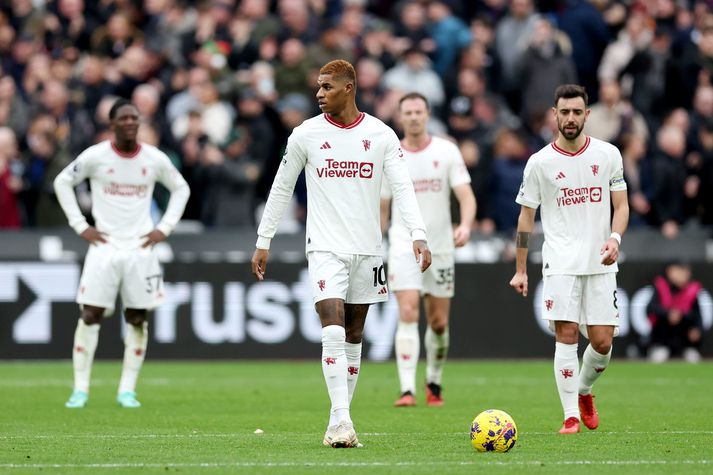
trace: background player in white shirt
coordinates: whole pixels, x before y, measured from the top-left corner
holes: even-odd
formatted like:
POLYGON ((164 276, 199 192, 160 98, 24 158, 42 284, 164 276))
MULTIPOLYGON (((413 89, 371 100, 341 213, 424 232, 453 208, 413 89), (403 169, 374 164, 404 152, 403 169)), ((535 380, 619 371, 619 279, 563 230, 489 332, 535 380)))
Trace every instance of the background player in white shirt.
POLYGON ((319 88, 316 95, 322 114, 307 120, 291 133, 282 162, 274 180, 259 228, 255 252, 252 259, 252 270, 258 280, 264 280, 270 243, 293 192, 295 183, 301 171, 305 170, 308 196, 306 234, 308 265, 316 309, 322 324, 322 367, 331 403, 330 417, 323 443, 335 447, 354 447, 358 444, 349 409, 359 373, 362 335, 369 304, 389 299, 382 259, 380 220, 380 189, 383 176, 388 176, 392 191, 412 237, 412 259, 420 260, 422 272, 431 264, 431 254, 427 246, 424 226, 396 134, 379 120, 358 110, 355 102, 356 78, 353 66, 344 60, 335 60, 322 67, 317 81, 319 88))
POLYGON ((73 229, 90 244, 85 260, 77 297, 81 312, 74 338, 73 356, 74 376, 74 391, 65 405, 69 408, 81 408, 87 405, 91 370, 102 318, 113 311, 116 299, 120 292, 126 324, 125 351, 117 401, 122 407, 133 408, 141 406, 136 399, 135 386, 145 355, 148 340, 147 313, 162 301, 163 283, 162 272, 153 245, 166 239, 181 217, 190 193, 188 185, 164 153, 152 146, 137 142, 139 111, 131 102, 120 98, 111 108, 109 116, 115 139, 101 142, 86 149, 55 178, 54 185, 58 199, 73 229), (161 220, 154 228, 150 213, 153 190, 157 181, 163 184, 171 193, 167 209, 161 220), (86 179, 90 179, 95 226, 90 226, 81 212, 73 188, 86 179))
MULTIPOLYGON (((402 397, 395 402, 396 407, 416 406, 416 373, 420 350, 419 329, 420 294, 424 296, 427 324, 424 340, 427 364, 426 373, 426 401, 429 406, 443 405, 442 388, 442 371, 449 345, 449 333, 448 329, 450 301, 454 293, 454 248, 468 243, 476 211, 476 201, 470 185, 471 180, 458 147, 446 139, 431 136, 427 130, 430 108, 426 98, 418 93, 410 93, 401 98, 398 109, 405 134, 401 144, 420 209, 426 225, 429 247, 432 253, 432 266, 422 274, 407 251, 410 237, 401 219, 398 209, 394 209, 389 230, 389 252, 388 273, 389 287, 395 293, 399 306, 399 321, 395 337, 395 350, 402 397), (458 200, 460 211, 460 223, 454 230, 451 222, 450 203, 451 189, 458 200)), ((382 194, 382 227, 387 224, 391 201, 387 186, 382 194)))
POLYGON ((516 272, 509 284, 520 294, 527 297, 528 283, 526 268, 529 237, 533 227, 536 209, 540 205, 544 239, 542 254, 544 283, 542 314, 555 332, 554 374, 564 413, 564 423, 559 433, 567 434, 580 432, 580 419, 588 429, 597 429, 599 421, 591 391, 592 385, 609 364, 613 339, 619 326, 616 290, 617 259, 622 235, 627 227, 629 212, 621 155, 614 145, 581 134, 590 111, 587 107, 588 97, 583 87, 569 84, 557 87, 553 109, 559 130, 557 139, 532 156, 526 166, 520 191, 516 200, 522 207, 518 222, 516 244, 517 249, 516 272), (579 330, 589 339, 590 343, 584 352, 580 370, 578 356, 579 330))

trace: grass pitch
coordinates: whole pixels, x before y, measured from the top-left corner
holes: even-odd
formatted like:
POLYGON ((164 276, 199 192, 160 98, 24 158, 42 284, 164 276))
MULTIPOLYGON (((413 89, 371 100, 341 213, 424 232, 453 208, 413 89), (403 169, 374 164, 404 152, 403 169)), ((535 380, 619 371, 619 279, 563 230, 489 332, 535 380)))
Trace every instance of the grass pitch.
POLYGON ((557 434, 562 418, 550 361, 486 362, 449 361, 444 372, 444 408, 426 408, 422 390, 417 396, 420 405, 414 408, 392 408, 398 393, 395 363, 364 363, 351 411, 363 448, 338 450, 322 446, 329 405, 319 361, 281 362, 158 362, 147 360, 137 388, 143 407, 135 410, 120 409, 114 402, 120 371, 119 363, 96 362, 89 406, 82 410, 68 410, 63 405, 71 390, 71 362, 21 362, 0 364, 0 473, 112 473, 350 473, 359 474, 469 473, 558 474, 582 473, 713 474, 713 363, 690 366, 680 363, 653 365, 615 360, 595 386, 601 428, 568 437, 557 434), (469 428, 474 415, 487 408, 499 408, 513 415, 518 427, 518 442, 507 454, 477 453, 470 447, 469 428))

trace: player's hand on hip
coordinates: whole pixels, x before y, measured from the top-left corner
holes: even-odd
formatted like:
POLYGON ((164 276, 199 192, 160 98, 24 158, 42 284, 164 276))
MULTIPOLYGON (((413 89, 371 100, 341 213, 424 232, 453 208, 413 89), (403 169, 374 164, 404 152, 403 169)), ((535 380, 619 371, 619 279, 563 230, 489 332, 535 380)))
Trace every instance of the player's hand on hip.
POLYGON ((142 246, 144 248, 155 245, 157 243, 166 240, 167 236, 162 232, 156 229, 141 237, 145 240, 142 246))
POLYGON ((512 287, 520 294, 524 297, 526 297, 528 292, 528 279, 527 274, 522 272, 517 272, 513 277, 510 282, 510 286, 512 287))
POLYGON ((269 250, 265 249, 261 249, 257 248, 255 251, 251 260, 252 273, 256 276, 257 280, 261 281, 265 279, 264 278, 266 270, 266 266, 269 253, 269 250))
POLYGON ((601 263, 607 266, 611 265, 616 262, 619 256, 619 245, 616 239, 612 238, 609 238, 602 247, 600 251, 600 255, 602 255, 601 263))
POLYGON ((419 263, 421 272, 424 272, 431 265, 432 259, 431 252, 427 245, 426 241, 418 240, 413 242, 413 246, 414 254, 418 263, 419 263))
POLYGON ((91 244, 105 243, 107 242, 105 238, 106 234, 97 230, 94 226, 90 226, 80 234, 80 238, 81 237, 86 240, 91 244))
POLYGON ((456 247, 461 247, 468 243, 470 239, 471 230, 468 226, 460 225, 454 229, 454 243, 456 247))

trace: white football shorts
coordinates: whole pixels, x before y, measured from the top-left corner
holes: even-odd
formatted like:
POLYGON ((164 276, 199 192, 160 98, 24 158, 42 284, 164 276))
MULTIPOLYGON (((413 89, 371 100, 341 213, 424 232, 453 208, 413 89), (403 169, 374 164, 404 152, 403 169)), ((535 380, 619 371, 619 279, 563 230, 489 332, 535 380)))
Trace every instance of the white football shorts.
POLYGON ((389 287, 391 291, 409 290, 414 289, 420 291, 421 295, 430 295, 441 298, 452 298, 454 294, 455 275, 454 268, 454 253, 432 255, 432 262, 430 267, 422 273, 413 253, 402 253, 396 254, 390 253, 388 261, 388 277, 389 287))
POLYGON ((569 321, 578 323, 581 332, 586 338, 587 334, 586 329, 588 325, 609 325, 615 327, 614 336, 619 334, 619 313, 617 305, 617 295, 616 272, 588 275, 557 275, 543 276, 542 318, 549 321, 549 328, 554 331, 554 321, 569 321))
POLYGON ((308 253, 308 266, 314 303, 331 298, 341 299, 350 304, 368 304, 387 301, 389 294, 384 266, 381 256, 349 254, 323 251, 313 251, 308 253))
POLYGON ((153 309, 163 302, 163 274, 157 256, 152 247, 128 249, 119 249, 108 243, 95 245, 90 245, 85 260, 76 301, 81 305, 89 305, 105 308, 105 316, 113 313, 117 295, 120 294, 124 308, 141 309, 153 309))

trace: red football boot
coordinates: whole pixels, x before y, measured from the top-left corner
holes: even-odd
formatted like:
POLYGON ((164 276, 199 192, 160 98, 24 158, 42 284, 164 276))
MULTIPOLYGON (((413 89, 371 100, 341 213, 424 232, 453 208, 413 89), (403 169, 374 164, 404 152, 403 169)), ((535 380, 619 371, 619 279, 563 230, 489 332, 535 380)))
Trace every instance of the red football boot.
POLYGON ((579 420, 575 417, 569 417, 564 421, 563 426, 559 431, 560 434, 574 434, 580 432, 580 424, 579 420))
POLYGON ((579 406, 581 421, 588 429, 593 430, 598 427, 599 423, 598 413, 593 401, 594 397, 592 394, 586 395, 579 394, 579 406))

